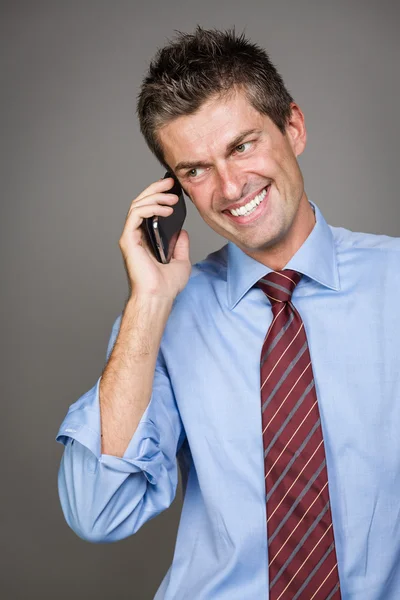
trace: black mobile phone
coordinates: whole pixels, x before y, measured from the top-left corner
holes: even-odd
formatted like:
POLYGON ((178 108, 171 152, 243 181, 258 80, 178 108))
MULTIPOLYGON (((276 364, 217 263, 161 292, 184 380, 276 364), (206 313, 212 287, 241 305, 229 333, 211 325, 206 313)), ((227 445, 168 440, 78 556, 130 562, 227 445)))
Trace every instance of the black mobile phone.
POLYGON ((187 212, 182 187, 174 174, 167 171, 163 178, 171 177, 175 180, 172 188, 165 193, 177 194, 179 199, 177 203, 172 205, 173 213, 166 217, 156 215, 152 217, 144 219, 142 225, 147 237, 147 240, 154 254, 158 261, 165 264, 170 262, 176 243, 178 237, 183 225, 187 212))

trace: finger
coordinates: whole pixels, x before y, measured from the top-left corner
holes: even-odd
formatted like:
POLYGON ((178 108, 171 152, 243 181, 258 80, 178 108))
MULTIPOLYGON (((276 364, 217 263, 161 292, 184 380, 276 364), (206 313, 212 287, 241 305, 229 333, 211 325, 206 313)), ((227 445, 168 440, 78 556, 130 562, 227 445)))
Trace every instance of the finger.
POLYGON ((173 207, 159 204, 154 204, 143 205, 136 207, 132 208, 127 218, 126 223, 124 228, 124 232, 129 232, 131 233, 136 230, 140 227, 142 223, 144 218, 149 218, 156 215, 162 216, 166 217, 173 213, 173 207))
POLYGON ((174 182, 173 178, 162 179, 157 181, 153 183, 142 191, 135 200, 139 200, 146 196, 148 196, 154 193, 160 192, 164 192, 170 190, 173 186, 174 182))
POLYGON ((170 205, 176 203, 178 200, 178 196, 174 194, 162 193, 154 194, 145 197, 140 200, 134 200, 131 205, 129 209, 127 215, 127 219, 133 209, 142 206, 150 205, 156 202, 162 205, 170 205))

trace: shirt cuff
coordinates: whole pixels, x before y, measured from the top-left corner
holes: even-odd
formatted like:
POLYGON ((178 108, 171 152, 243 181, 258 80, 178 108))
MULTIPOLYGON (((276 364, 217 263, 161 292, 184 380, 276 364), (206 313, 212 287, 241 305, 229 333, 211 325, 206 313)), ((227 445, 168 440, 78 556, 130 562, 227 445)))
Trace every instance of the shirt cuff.
POLYGON ((154 421, 148 416, 150 405, 153 401, 152 397, 122 458, 101 453, 101 432, 99 397, 100 377, 95 385, 71 406, 56 436, 56 441, 67 445, 72 438, 90 450, 98 460, 112 470, 124 473, 130 473, 143 472, 146 477, 151 484, 156 484, 161 472, 163 456, 160 447, 160 433, 154 421))

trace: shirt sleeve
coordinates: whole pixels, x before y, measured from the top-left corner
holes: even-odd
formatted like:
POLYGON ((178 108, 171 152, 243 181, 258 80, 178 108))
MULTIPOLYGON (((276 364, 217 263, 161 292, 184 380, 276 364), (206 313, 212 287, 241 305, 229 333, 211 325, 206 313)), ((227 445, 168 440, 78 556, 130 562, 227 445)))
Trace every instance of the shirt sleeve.
MULTIPOLYGON (((170 506, 175 496, 178 478, 176 455, 185 438, 185 434, 164 360, 160 349, 157 359, 151 399, 122 458, 101 453, 101 433, 99 399, 99 386, 101 379, 75 403, 71 405, 55 439, 65 445, 58 476, 58 486, 61 505, 66 521, 79 537, 91 542, 112 542, 132 535, 146 522, 170 506)), ((108 345, 106 356, 107 363, 118 334, 121 318, 121 314, 114 323, 108 345)))

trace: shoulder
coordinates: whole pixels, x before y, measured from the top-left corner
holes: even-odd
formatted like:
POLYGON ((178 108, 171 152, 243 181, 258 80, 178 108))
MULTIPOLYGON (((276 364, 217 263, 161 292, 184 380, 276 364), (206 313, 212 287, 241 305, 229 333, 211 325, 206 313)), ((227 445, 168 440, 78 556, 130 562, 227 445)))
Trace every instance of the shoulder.
POLYGON ((206 256, 207 257, 193 265, 190 280, 200 276, 205 280, 226 279, 227 265, 227 258, 228 244, 226 244, 222 247, 206 256))
POLYGON ((215 313, 217 307, 226 304, 227 268, 227 244, 216 251, 211 253, 202 260, 192 265, 191 273, 188 282, 185 287, 176 297, 169 317, 163 342, 164 346, 177 338, 180 333, 187 339, 196 331, 203 329, 208 321, 215 313))
POLYGON ((179 305, 186 303, 190 299, 191 303, 194 297, 201 299, 206 295, 209 297, 218 294, 222 288, 226 287, 227 275, 227 254, 228 244, 225 244, 224 246, 208 255, 203 259, 192 265, 191 273, 187 285, 178 296, 176 300, 179 305))
POLYGON ((389 281, 400 290, 400 238, 381 234, 356 232, 340 227, 330 227, 334 240, 339 269, 343 276, 346 272, 353 278, 359 278, 370 282, 369 287, 374 287, 371 283, 371 275, 375 283, 382 285, 389 281))
POLYGON ((396 237, 380 234, 357 232, 341 227, 329 226, 331 230, 336 246, 339 251, 345 252, 351 250, 357 250, 374 253, 375 252, 386 252, 398 257, 398 253, 400 252, 400 237, 396 237))

